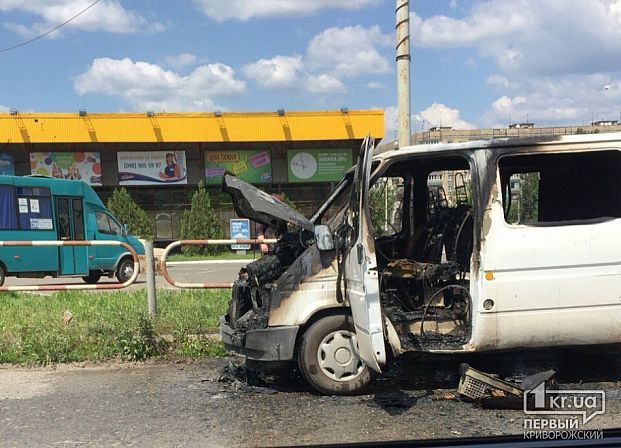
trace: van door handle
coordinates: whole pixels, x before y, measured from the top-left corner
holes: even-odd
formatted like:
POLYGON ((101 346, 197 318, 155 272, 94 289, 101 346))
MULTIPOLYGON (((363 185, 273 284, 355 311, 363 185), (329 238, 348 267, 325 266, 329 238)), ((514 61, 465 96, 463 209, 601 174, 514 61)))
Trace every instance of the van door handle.
POLYGON ((363 264, 364 258, 364 247, 360 242, 357 246, 357 252, 358 262, 360 265, 363 264))

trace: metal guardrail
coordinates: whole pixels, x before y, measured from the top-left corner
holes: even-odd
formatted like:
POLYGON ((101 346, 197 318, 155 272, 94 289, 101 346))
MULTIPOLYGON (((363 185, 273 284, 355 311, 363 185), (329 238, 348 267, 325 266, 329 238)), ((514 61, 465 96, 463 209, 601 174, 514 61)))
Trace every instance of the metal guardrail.
POLYGON ((265 239, 259 238, 257 239, 232 239, 210 240, 182 240, 174 242, 168 245, 161 257, 160 264, 160 272, 167 282, 176 287, 187 289, 226 289, 231 288, 233 282, 221 283, 216 282, 206 283, 188 283, 178 282, 171 277, 167 270, 166 261, 171 251, 176 248, 185 245, 197 246, 212 245, 250 244, 274 244, 279 240, 275 239, 265 239))
POLYGON ((132 256, 134 264, 134 271, 132 276, 125 283, 93 284, 40 285, 6 286, 0 286, 0 292, 15 291, 51 291, 74 290, 113 290, 126 288, 134 283, 138 276, 140 268, 138 255, 130 245, 124 242, 118 241, 0 241, 0 247, 24 247, 77 246, 114 246, 123 247, 129 251, 132 256))

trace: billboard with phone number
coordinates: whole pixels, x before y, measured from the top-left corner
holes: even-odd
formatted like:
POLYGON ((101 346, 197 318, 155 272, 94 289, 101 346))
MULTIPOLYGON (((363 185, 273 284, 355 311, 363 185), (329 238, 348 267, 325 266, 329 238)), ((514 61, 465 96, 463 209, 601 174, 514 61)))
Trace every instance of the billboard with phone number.
POLYGON ((150 185, 173 184, 187 184, 187 169, 185 151, 182 150, 178 151, 143 151, 117 152, 118 163, 119 185, 150 185))

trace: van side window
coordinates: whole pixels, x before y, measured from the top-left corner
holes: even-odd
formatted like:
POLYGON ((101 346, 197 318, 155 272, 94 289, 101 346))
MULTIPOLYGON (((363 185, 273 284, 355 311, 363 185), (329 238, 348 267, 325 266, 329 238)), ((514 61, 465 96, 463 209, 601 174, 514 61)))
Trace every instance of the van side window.
POLYGON ((105 213, 101 212, 95 212, 96 221, 97 223, 97 227, 99 232, 105 234, 112 234, 110 227, 109 220, 108 222, 108 217, 105 213))
POLYGON ((49 188, 35 187, 16 187, 17 202, 17 206, 20 228, 26 230, 50 230, 54 229, 53 220, 51 196, 49 188))
POLYGON ((617 198, 621 182, 619 174, 621 167, 621 151, 613 150, 567 153, 545 153, 526 155, 515 155, 502 157, 499 162, 504 213, 506 222, 510 224, 529 224, 562 223, 569 224, 579 221, 621 218, 621 205, 617 198))
POLYGON ((16 200, 14 187, 10 186, 0 186, 0 230, 12 230, 17 229, 16 200))
POLYGON ((121 236, 122 234, 122 229, 120 225, 119 225, 117 221, 110 217, 108 217, 110 225, 111 234, 121 236))

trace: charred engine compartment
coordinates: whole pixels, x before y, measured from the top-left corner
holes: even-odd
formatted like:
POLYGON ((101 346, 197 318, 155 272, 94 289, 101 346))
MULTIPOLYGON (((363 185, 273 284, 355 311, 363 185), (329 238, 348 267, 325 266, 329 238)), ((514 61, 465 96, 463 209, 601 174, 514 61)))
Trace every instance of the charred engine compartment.
POLYGON ((233 283, 232 294, 227 313, 225 317, 226 321, 231 328, 235 330, 235 336, 243 345, 245 332, 249 330, 266 328, 268 323, 268 312, 270 305, 270 298, 273 284, 285 271, 313 242, 312 233, 302 229, 294 232, 285 231, 276 244, 272 245, 264 256, 242 268, 238 275, 238 279, 233 283))

